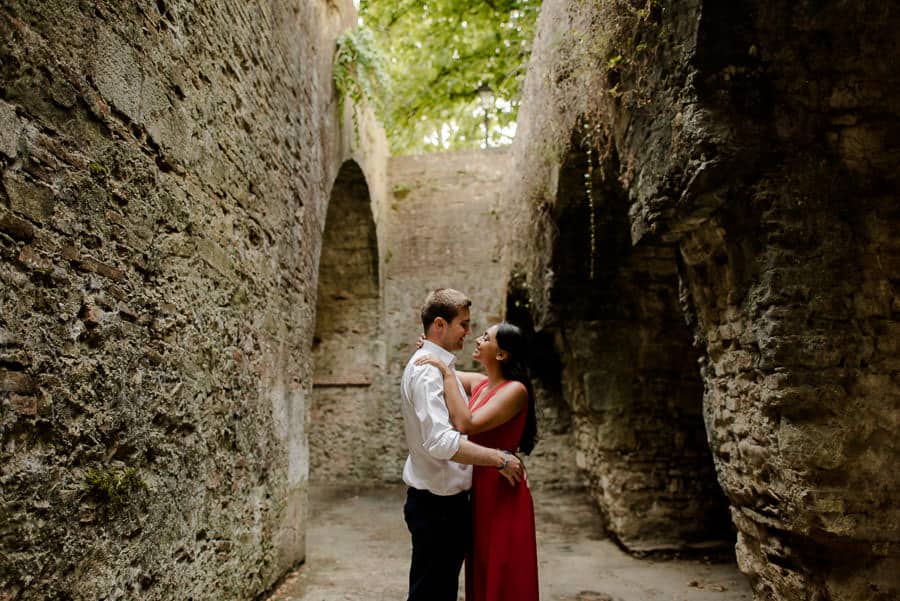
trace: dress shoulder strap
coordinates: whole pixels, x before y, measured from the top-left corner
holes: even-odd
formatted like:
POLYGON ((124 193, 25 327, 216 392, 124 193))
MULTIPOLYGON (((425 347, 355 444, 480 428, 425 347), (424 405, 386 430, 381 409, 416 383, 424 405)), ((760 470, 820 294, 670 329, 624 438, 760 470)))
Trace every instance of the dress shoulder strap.
POLYGON ((472 407, 472 403, 477 397, 480 392, 487 384, 488 380, 484 379, 473 389, 470 396, 468 405, 471 411, 472 407))
MULTIPOLYGON (((510 380, 505 380, 494 388, 488 391, 484 396, 477 404, 470 404, 470 411, 473 411, 485 405, 494 395, 498 391, 512 381, 510 380)), ((471 399, 473 402, 477 397, 477 392, 479 392, 481 388, 487 385, 487 380, 483 380, 485 381, 477 387, 475 392, 473 392, 471 399)))

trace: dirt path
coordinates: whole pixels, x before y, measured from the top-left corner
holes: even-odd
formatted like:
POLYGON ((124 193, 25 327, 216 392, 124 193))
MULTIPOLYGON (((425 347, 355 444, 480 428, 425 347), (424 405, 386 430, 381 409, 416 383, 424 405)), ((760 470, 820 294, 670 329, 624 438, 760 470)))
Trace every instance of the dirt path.
MULTIPOLYGON (((582 495, 549 491, 535 491, 542 601, 749 601, 752 597, 748 583, 733 564, 712 564, 703 561, 681 560, 636 559, 624 553, 613 543, 603 537, 598 515, 582 495)), ((286 579, 268 601, 401 601, 405 598, 409 556, 409 536, 402 518, 402 506, 406 489, 400 487, 366 489, 317 487, 311 494, 311 525, 307 538, 308 555, 306 563, 286 579)))

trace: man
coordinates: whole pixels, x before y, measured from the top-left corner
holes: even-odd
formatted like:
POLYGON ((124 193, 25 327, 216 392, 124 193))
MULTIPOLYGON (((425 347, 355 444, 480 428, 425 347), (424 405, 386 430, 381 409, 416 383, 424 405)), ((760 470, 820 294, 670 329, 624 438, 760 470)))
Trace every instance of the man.
POLYGON ((403 514, 412 536, 412 553, 408 601, 456 601, 459 573, 471 539, 471 518, 468 494, 472 478, 472 465, 496 466, 513 486, 522 478, 522 465, 518 458, 502 450, 485 448, 469 441, 452 427, 444 397, 444 381, 438 369, 427 365, 415 365, 416 358, 429 352, 452 368, 456 357, 451 353, 462 349, 465 338, 470 332, 470 300, 461 292, 451 289, 438 289, 429 294, 421 313, 426 340, 406 365, 401 384, 402 411, 409 453, 402 476, 409 487, 403 514))

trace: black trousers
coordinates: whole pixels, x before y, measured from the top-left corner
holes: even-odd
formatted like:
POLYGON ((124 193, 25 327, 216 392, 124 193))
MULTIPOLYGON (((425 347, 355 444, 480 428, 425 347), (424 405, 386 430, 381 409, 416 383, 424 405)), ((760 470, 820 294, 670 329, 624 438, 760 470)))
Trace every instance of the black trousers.
POLYGON ((471 510, 468 491, 451 496, 439 496, 427 491, 409 488, 404 509, 404 517, 412 538, 412 558, 410 570, 408 601, 456 601, 457 597, 459 573, 471 542, 471 510))

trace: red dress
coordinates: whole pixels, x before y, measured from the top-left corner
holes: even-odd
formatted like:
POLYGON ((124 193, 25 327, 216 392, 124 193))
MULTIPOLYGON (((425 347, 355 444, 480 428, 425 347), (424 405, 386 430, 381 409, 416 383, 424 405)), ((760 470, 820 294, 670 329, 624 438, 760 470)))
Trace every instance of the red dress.
MULTIPOLYGON (((474 466, 472 492, 473 547, 466 564, 466 601, 537 601, 539 597, 537 555, 533 500, 527 484, 524 480, 514 487, 493 467, 474 466)), ((507 422, 493 429, 470 437, 473 442, 483 446, 516 451, 526 422, 526 408, 507 422)), ((510 382, 506 381, 470 406, 473 414, 483 407, 498 390, 510 382)), ((474 389, 471 398, 476 399, 480 390, 488 384, 486 379, 474 389)))

